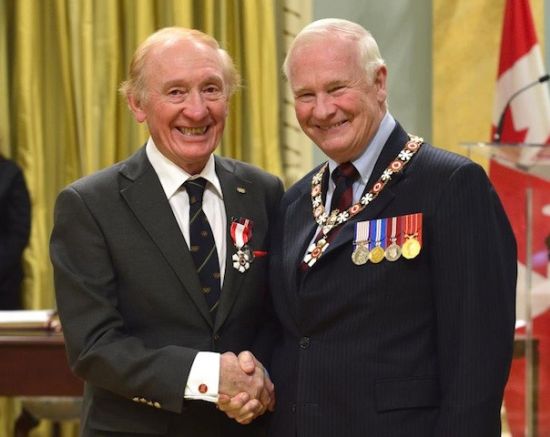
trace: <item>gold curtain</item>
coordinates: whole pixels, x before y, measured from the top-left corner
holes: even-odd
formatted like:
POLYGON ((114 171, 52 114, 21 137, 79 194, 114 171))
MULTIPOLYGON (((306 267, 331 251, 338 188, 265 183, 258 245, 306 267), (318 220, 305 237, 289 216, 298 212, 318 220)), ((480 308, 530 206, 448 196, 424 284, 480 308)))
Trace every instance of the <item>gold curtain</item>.
MULTIPOLYGON (((51 268, 47 251, 55 198, 61 188, 72 181, 124 158, 143 144, 148 136, 145 128, 134 121, 117 90, 126 73, 131 56, 138 44, 157 28, 175 25, 197 28, 213 35, 233 57, 243 77, 243 88, 233 98, 223 142, 217 153, 251 162, 281 177, 282 171, 278 124, 278 73, 276 39, 276 14, 274 1, 253 0, 1 0, 0 6, 0 137, 4 138, 1 151, 16 160, 24 170, 32 201, 32 223, 31 240, 25 254, 24 304, 29 309, 50 308, 55 306, 51 268)), ((18 408, 6 401, 0 403, 0 437, 11 435, 12 418, 18 408)), ((48 435, 47 431, 40 430, 32 435, 48 435)))

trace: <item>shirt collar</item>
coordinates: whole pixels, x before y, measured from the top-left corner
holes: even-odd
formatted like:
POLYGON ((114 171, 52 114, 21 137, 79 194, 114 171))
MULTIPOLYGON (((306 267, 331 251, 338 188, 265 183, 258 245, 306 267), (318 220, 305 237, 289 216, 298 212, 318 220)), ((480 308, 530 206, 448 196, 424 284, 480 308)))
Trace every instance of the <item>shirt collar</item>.
POLYGON ((160 152, 150 136, 146 146, 146 153, 149 160, 159 179, 167 198, 169 199, 178 192, 184 182, 190 179, 195 179, 201 176, 208 181, 214 189, 214 191, 221 199, 223 196, 220 183, 215 171, 215 162, 214 155, 211 155, 202 171, 196 175, 191 175, 171 161, 160 152))
MULTIPOLYGON (((376 133, 360 156, 352 162, 358 171, 363 184, 367 183, 374 168, 376 162, 383 148, 395 126, 396 122, 392 115, 388 112, 386 112, 376 133)), ((338 166, 337 162, 329 158, 329 166, 330 174, 338 166)))

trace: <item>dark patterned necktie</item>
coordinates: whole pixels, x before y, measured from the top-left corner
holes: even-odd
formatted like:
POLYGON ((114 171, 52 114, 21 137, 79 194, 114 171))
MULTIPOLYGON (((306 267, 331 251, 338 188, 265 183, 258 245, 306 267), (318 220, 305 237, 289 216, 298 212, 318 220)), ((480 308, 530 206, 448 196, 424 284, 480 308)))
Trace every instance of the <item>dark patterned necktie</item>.
POLYGON ((353 164, 349 162, 346 162, 339 165, 333 172, 331 176, 335 184, 335 189, 332 197, 330 210, 337 209, 341 212, 347 210, 352 205, 353 199, 353 184, 359 175, 357 170, 353 164))
POLYGON ((184 185, 189 196, 189 202, 190 206, 189 210, 190 250, 199 278, 201 285, 201 290, 204 295, 210 309, 211 313, 215 314, 220 295, 220 269, 215 241, 213 235, 212 230, 202 207, 203 196, 205 187, 207 181, 203 178, 197 178, 197 179, 185 181, 184 185))

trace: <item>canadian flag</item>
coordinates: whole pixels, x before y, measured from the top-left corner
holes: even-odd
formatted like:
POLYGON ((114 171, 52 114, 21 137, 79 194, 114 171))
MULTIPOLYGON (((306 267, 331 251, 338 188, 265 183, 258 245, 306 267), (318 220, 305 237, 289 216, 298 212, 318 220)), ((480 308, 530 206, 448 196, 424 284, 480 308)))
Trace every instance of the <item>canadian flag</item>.
MULTIPOLYGON (((528 187, 533 191, 533 214, 531 263, 533 268, 531 274, 530 303, 533 320, 533 334, 537 341, 538 363, 535 378, 538 388, 536 403, 538 411, 534 416, 539 433, 535 434, 529 423, 530 435, 550 436, 550 243, 550 176, 543 178, 522 171, 507 164, 491 161, 489 171, 490 178, 501 199, 512 225, 518 245, 518 270, 517 319, 524 319, 526 300, 526 263, 528 254, 526 250, 525 193, 528 187)), ((550 144, 550 98, 547 82, 536 83, 546 73, 535 30, 528 0, 506 0, 496 94, 492 120, 492 139, 502 116, 503 120, 500 143, 523 143, 550 144)), ((508 427, 513 437, 525 437, 526 424, 525 399, 526 364, 524 356, 513 360, 509 381, 505 389, 504 402, 508 427)), ((548 148, 532 147, 517 148, 505 153, 519 164, 529 165, 541 160, 548 148)), ((518 334, 524 333, 524 328, 518 328, 518 334)))
POLYGON ((500 140, 503 143, 534 143, 543 144, 550 143, 550 100, 547 82, 538 84, 517 95, 506 109, 507 102, 517 91, 542 77, 546 73, 536 34, 528 0, 506 0, 505 10, 495 101, 492 118, 492 133, 494 134, 502 114, 504 113, 503 127, 500 140))

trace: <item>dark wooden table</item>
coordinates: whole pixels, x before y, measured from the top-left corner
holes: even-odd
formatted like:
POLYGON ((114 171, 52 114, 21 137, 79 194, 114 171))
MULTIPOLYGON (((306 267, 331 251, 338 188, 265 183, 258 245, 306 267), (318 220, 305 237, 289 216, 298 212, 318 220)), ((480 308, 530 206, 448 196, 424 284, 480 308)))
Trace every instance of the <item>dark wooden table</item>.
MULTIPOLYGON (((0 330, 0 396, 14 397, 19 396, 82 396, 83 390, 83 382, 72 374, 68 366, 62 334, 52 332, 44 330, 28 330, 14 331, 0 330)), ((38 420, 23 408, 21 416, 17 419, 15 433, 17 437, 27 435, 30 430, 38 424, 38 420)))

